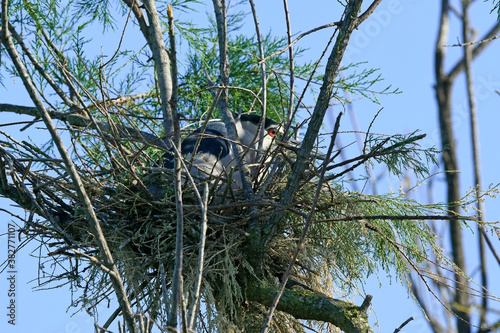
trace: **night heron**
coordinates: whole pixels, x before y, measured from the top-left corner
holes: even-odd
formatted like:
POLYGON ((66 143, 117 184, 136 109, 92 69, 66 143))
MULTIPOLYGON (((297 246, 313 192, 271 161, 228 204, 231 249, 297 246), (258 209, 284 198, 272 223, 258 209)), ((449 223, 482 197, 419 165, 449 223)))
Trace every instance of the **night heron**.
MULTIPOLYGON (((238 167, 240 163, 246 163, 252 173, 259 164, 270 162, 272 150, 276 148, 278 134, 283 135, 282 125, 270 119, 266 118, 261 122, 264 129, 264 136, 260 139, 259 126, 262 117, 255 115, 242 114, 234 115, 237 133, 245 157, 239 156, 235 150, 235 143, 230 139, 224 122, 220 119, 214 119, 207 122, 205 128, 201 127, 189 134, 181 143, 181 152, 184 162, 190 173, 196 181, 203 181, 207 180, 212 183, 218 180, 227 181, 231 174, 232 188, 241 188, 241 177, 238 167)), ((174 152, 165 152, 159 166, 166 169, 174 170, 174 152)), ((153 184, 147 187, 153 196, 163 196, 163 185, 153 184)), ((300 146, 296 141, 289 141, 287 147, 292 148, 300 146)))

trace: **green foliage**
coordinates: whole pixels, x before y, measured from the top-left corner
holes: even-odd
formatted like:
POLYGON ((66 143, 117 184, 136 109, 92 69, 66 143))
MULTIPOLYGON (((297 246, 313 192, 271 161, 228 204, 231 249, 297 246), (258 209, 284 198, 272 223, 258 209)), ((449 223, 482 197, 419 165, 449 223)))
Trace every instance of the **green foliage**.
POLYGON ((492 10, 490 10, 492 11, 490 12, 497 11, 497 20, 499 20, 500 22, 500 1, 497 0, 493 0, 493 4, 494 6, 492 10))
POLYGON ((115 20, 112 15, 113 11, 112 3, 115 1, 107 0, 90 0, 80 1, 75 1, 75 14, 84 17, 88 19, 83 23, 86 25, 95 22, 99 23, 102 27, 104 33, 108 29, 116 29, 117 25, 115 20))
MULTIPOLYGON (((335 183, 330 183, 331 196, 324 194, 320 198, 313 223, 309 231, 307 245, 300 255, 299 269, 309 283, 324 290, 331 290, 333 284, 341 293, 350 292, 365 281, 366 277, 372 274, 395 275, 395 279, 405 283, 407 274, 411 267, 407 264, 417 265, 427 258, 429 248, 436 253, 441 253, 435 236, 424 221, 425 216, 434 216, 446 214, 444 207, 437 205, 424 205, 406 198, 405 194, 369 195, 350 191, 335 183), (319 271, 324 272, 318 276, 319 271), (398 218, 406 216, 410 218, 398 218)), ((302 233, 303 224, 298 216, 292 216, 286 232, 290 234, 285 239, 279 240, 277 244, 292 242, 289 246, 293 248, 293 240, 302 233)), ((299 195, 304 200, 315 191, 306 186, 299 195)))
POLYGON ((367 136, 366 146, 373 155, 373 160, 385 164, 389 172, 397 176, 402 176, 406 170, 413 170, 417 176, 425 177, 429 175, 429 164, 437 165, 438 163, 436 156, 439 152, 434 147, 423 149, 420 145, 419 141, 425 137, 425 133, 417 135, 418 130, 409 134, 398 134, 386 137, 371 135, 367 136))

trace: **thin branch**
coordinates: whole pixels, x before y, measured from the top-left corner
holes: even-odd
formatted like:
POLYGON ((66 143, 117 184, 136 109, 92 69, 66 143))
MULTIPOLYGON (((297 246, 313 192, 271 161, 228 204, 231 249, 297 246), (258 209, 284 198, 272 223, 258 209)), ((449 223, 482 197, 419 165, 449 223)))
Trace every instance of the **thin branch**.
POLYGON ((404 327, 405 326, 411 321, 415 319, 412 317, 409 318, 398 327, 394 332, 395 333, 399 333, 404 327))
MULTIPOLYGON (((284 290, 292 269, 305 242, 308 230, 311 224, 320 195, 323 190, 323 182, 328 163, 324 163, 321 172, 318 182, 318 184, 313 202, 307 217, 305 223, 301 236, 280 285, 279 291, 278 291, 274 300, 271 305, 262 330, 262 333, 266 333, 269 327, 275 309, 284 290)), ((340 113, 337 117, 330 143, 326 156, 326 161, 330 158, 335 144, 335 140, 339 130, 342 113, 340 113)))
POLYGON ((63 100, 65 104, 71 107, 76 106, 76 105, 62 90, 59 86, 52 78, 43 68, 38 62, 34 55, 31 52, 25 44, 21 36, 17 33, 13 27, 10 27, 11 32, 13 37, 16 39, 17 43, 22 47, 23 53, 27 55, 34 67, 47 82, 57 94, 63 100))
POLYGON ((131 8, 134 13, 135 17, 139 24, 140 29, 148 44, 150 44, 150 34, 146 19, 143 13, 139 7, 139 1, 135 0, 123 0, 124 3, 130 8, 131 8))
POLYGON ((196 276, 193 297, 189 314, 188 329, 193 330, 194 324, 194 320, 197 313, 197 308, 200 298, 200 293, 203 275, 204 264, 207 223, 208 197, 209 192, 208 187, 208 183, 205 183, 204 186, 203 197, 203 201, 201 206, 202 214, 200 238, 199 246, 197 274, 196 276))
POLYGON ((500 38, 500 35, 497 35, 495 36, 477 41, 473 42, 455 43, 457 44, 444 45, 444 47, 461 47, 470 46, 478 44, 487 43, 492 41, 493 40, 500 38))
POLYGON ((280 54, 281 54, 286 51, 299 41, 299 40, 308 35, 320 30, 332 27, 339 27, 343 24, 342 23, 341 21, 337 21, 314 28, 306 32, 301 34, 294 40, 281 50, 274 53, 268 56, 261 60, 261 62, 264 62, 271 58, 280 54))
POLYGON ((359 216, 355 215, 353 216, 348 216, 333 218, 323 219, 313 221, 316 223, 334 222, 347 221, 374 220, 425 220, 433 220, 456 221, 477 221, 477 219, 473 217, 460 215, 365 215, 359 216))
MULTIPOLYGON (((16 68, 17 71, 22 80, 25 87, 38 110, 63 160, 70 175, 81 203, 85 215, 88 221, 90 229, 94 236, 105 265, 110 270, 114 272, 110 277, 118 302, 122 308, 124 319, 129 330, 134 333, 138 332, 133 313, 130 306, 120 275, 106 241, 95 212, 78 172, 58 132, 56 127, 38 95, 36 90, 16 49, 12 39, 7 29, 3 29, 2 42, 16 68)), ((8 1, 2 0, 2 19, 3 27, 9 27, 7 15, 8 1)))
MULTIPOLYGON (((295 78, 294 59, 293 49, 292 45, 289 49, 289 57, 290 75, 289 90, 290 88, 289 100, 289 104, 286 116, 287 127, 291 125, 292 121, 292 116, 294 101, 294 90, 295 86, 294 82, 295 78)), ((288 4, 287 0, 283 0, 286 24, 287 28, 287 32, 288 44, 291 45, 292 43, 292 36, 290 19, 289 15, 288 4)))
MULTIPOLYGON (((97 121, 94 123, 90 118, 78 113, 72 113, 51 110, 47 110, 51 118, 61 120, 72 126, 77 126, 83 128, 95 129, 97 125, 103 132, 110 133, 112 130, 110 125, 106 123, 97 121)), ((127 138, 131 137, 140 140, 145 140, 151 143, 157 142, 159 138, 156 135, 138 130, 134 128, 119 125, 115 125, 118 130, 118 132, 122 137, 127 138)), ((39 112, 37 108, 10 104, 4 104, 0 103, 0 112, 13 112, 19 114, 29 115, 39 119, 39 112)), ((93 104, 93 107, 97 107, 97 104, 93 104)))
MULTIPOLYGON (((345 51, 351 35, 356 26, 357 16, 361 8, 362 0, 352 0, 347 5, 344 12, 341 27, 334 46, 327 63, 323 82, 313 114, 307 128, 307 131, 301 146, 297 154, 297 159, 292 169, 291 174, 280 201, 281 206, 288 206, 293 200, 300 185, 300 180, 306 168, 308 159, 314 145, 320 129, 333 92, 333 88, 338 72, 343 55, 345 51)), ((267 248, 271 240, 276 232, 281 221, 285 216, 284 212, 277 214, 273 214, 269 220, 268 225, 268 231, 263 248, 267 248)))
MULTIPOLYGON (((263 138, 265 134, 265 126, 263 126, 266 117, 267 95, 267 88, 266 67, 265 62, 260 62, 261 76, 262 105, 261 120, 259 123, 260 128, 258 148, 258 151, 262 151, 263 143, 263 138)), ((253 0, 249 0, 254 20, 255 27, 259 49, 259 53, 260 59, 264 59, 264 48, 257 14, 254 2, 253 0)))
MULTIPOLYGON (((213 0, 213 3, 217 26, 219 57, 219 64, 220 86, 229 86, 230 63, 229 65, 227 38, 227 19, 226 14, 225 1, 217 0, 213 0)), ((250 235, 248 245, 248 259, 257 274, 260 275, 262 262, 258 254, 262 249, 260 245, 261 232, 262 232, 259 219, 251 219, 247 230, 250 235)), ((229 139, 239 143, 239 139, 234 118, 229 108, 228 95, 228 88, 223 88, 219 99, 217 105, 221 113, 223 121, 227 131, 229 139)), ((250 180, 250 172, 246 163, 236 163, 239 165, 240 177, 242 184, 244 197, 248 200, 254 200, 255 196, 250 180)), ((246 158, 240 145, 233 143, 233 148, 236 153, 242 159, 246 158)), ((257 214, 257 208, 252 206, 248 208, 249 215, 253 216, 257 214)))
MULTIPOLYGON (((457 75, 461 73, 464 69, 465 63, 465 59, 461 58, 452 68, 447 76, 451 83, 455 79, 457 75)), ((485 35, 480 40, 488 40, 493 37, 497 35, 500 31, 500 23, 495 23, 485 35)), ((484 51, 491 41, 481 43, 475 46, 472 52, 472 59, 474 59, 480 54, 484 51)), ((437 45, 442 50, 444 57, 444 47, 446 38, 442 39, 439 39, 437 45)))
POLYGON ((374 0, 372 3, 363 14, 360 15, 357 22, 358 26, 364 21, 374 12, 377 7, 382 1, 383 0, 374 0))

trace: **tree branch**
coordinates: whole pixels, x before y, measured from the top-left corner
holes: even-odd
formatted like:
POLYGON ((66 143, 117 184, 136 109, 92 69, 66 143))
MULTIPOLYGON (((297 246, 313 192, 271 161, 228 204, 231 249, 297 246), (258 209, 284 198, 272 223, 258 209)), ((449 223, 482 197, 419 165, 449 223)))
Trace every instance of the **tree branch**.
POLYGON ((377 7, 382 1, 383 0, 374 0, 372 3, 363 14, 359 16, 358 21, 358 26, 364 21, 374 12, 377 7))
POLYGON ((299 40, 308 35, 315 32, 326 28, 335 27, 340 27, 342 24, 342 22, 331 22, 333 23, 326 24, 312 29, 306 32, 301 34, 294 40, 281 50, 274 53, 266 57, 259 62, 259 65, 262 61, 263 62, 286 51, 299 41, 299 40))
POLYGON ((3 26, 2 41, 26 89, 37 108, 63 160, 70 175, 80 200, 89 225, 90 229, 94 236, 104 263, 109 270, 114 272, 109 275, 118 301, 121 307, 125 321, 129 330, 134 333, 138 332, 133 313, 130 306, 120 275, 110 251, 91 202, 86 191, 74 164, 51 118, 49 113, 45 108, 36 90, 16 49, 8 30, 9 25, 7 16, 8 0, 2 0, 2 20, 3 26))
MULTIPOLYGON (((171 65, 170 61, 163 38, 161 25, 154 0, 144 0, 143 3, 145 7, 149 23, 149 38, 148 43, 153 54, 160 92, 162 112, 163 112, 163 123, 166 136, 167 135, 174 133, 174 120, 172 109, 172 86, 171 65)), ((164 142, 168 144, 168 139, 164 142)))
MULTIPOLYGON (((341 26, 335 44, 328 60, 322 85, 315 108, 308 126, 304 140, 297 154, 297 159, 294 165, 288 182, 279 203, 283 206, 287 206, 292 202, 299 187, 301 178, 306 168, 308 159, 323 122, 324 117, 330 101, 336 76, 338 75, 338 69, 352 32, 357 26, 357 16, 361 8, 362 0, 353 0, 348 3, 345 9, 341 26)), ((285 216, 285 211, 277 214, 272 215, 264 231, 264 242, 261 248, 266 249, 276 232, 281 221, 285 216)))
MULTIPOLYGON (((312 221, 320 195, 322 191, 324 178, 327 167, 327 163, 324 163, 321 172, 312 205, 306 219, 302 233, 298 243, 280 285, 280 288, 271 306, 263 328, 262 333, 266 333, 273 315, 273 312, 278 303, 286 285, 292 269, 305 242, 308 230, 312 223, 312 221)), ((326 156, 326 160, 330 159, 340 125, 340 121, 342 114, 341 112, 337 117, 330 143, 326 156)))
MULTIPOLYGON (((307 290, 295 290, 285 289, 277 306, 277 310, 285 312, 293 316, 298 319, 315 320, 331 323, 347 333, 366 333, 373 332, 368 322, 368 317, 365 311, 359 306, 333 298, 320 293, 307 290)), ((275 298, 278 291, 276 287, 265 287, 253 284, 249 286, 248 300, 257 302, 266 306, 270 306, 275 298)))
MULTIPOLYGON (((476 46, 472 51, 472 59, 475 59, 478 55, 482 53, 493 39, 492 38, 500 32, 500 23, 495 23, 491 28, 486 34, 486 35, 481 38, 481 40, 488 40, 488 42, 481 43, 476 46)), ((464 70, 465 64, 465 59, 463 58, 457 62, 449 72, 448 77, 450 81, 453 81, 459 73, 460 74, 464 70)), ((444 52, 445 43, 446 39, 441 39, 437 41, 441 44, 436 45, 444 52)))
MULTIPOLYGON (((52 119, 57 119, 65 122, 70 125, 85 128, 95 129, 97 124, 102 131, 107 133, 111 133, 113 128, 107 123, 97 121, 94 123, 90 118, 78 113, 70 113, 52 110, 47 110, 47 111, 52 119)), ((131 137, 140 140, 146 140, 152 143, 157 142, 159 138, 155 135, 147 132, 141 131, 131 127, 127 127, 116 124, 114 126, 122 137, 126 138, 131 137)), ((9 104, 0 103, 0 112, 13 112, 19 114, 29 115, 38 118, 40 117, 39 110, 35 107, 31 107, 9 104)))

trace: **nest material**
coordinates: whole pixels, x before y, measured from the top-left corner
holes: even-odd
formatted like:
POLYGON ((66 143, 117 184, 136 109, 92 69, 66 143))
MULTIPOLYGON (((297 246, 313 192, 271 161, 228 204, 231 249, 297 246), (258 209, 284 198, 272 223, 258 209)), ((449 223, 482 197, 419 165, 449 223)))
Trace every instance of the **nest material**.
MULTIPOLYGON (((132 168, 103 172, 81 168, 80 173, 111 251, 126 283, 143 309, 147 309, 152 315, 163 312, 160 296, 163 270, 168 288, 174 268, 176 215, 173 192, 167 185, 165 197, 160 201, 149 194, 138 176, 140 172, 132 168)), ((99 258, 99 254, 70 178, 60 168, 60 161, 49 159, 32 163, 15 157, 7 150, 1 149, 2 174, 11 176, 9 182, 4 176, 2 195, 8 195, 17 202, 24 202, 24 208, 32 210, 45 220, 29 219, 21 231, 49 245, 51 252, 46 259, 68 264, 63 275, 48 271, 42 272, 47 282, 64 282, 84 289, 83 296, 76 302, 87 308, 92 308, 104 299, 111 289, 109 279, 98 267, 88 262, 88 256, 99 258), (78 257, 73 250, 83 253, 87 257, 78 257)), ((244 200, 241 193, 230 193, 222 198, 217 188, 211 188, 208 212, 208 229, 206 237, 204 277, 202 291, 205 301, 213 300, 212 308, 206 310, 219 313, 213 317, 227 322, 244 301, 244 283, 241 272, 252 270, 246 259, 246 238, 245 231, 249 220, 247 209, 249 203, 244 200)), ((199 201, 193 190, 187 186, 183 196, 184 222, 184 289, 188 292, 193 285, 198 259, 201 213, 199 201)), ((285 270, 301 228, 283 226, 287 235, 278 237, 267 254, 265 266, 271 282, 275 283, 285 270)), ((288 163, 283 163, 269 174, 273 177, 273 182, 266 182, 265 177, 255 182, 256 187, 265 185, 266 189, 259 201, 251 203, 258 207, 259 216, 269 216, 275 209, 289 172, 288 163)), ((308 280, 316 269, 307 267, 306 254, 295 271, 295 278, 308 280)), ((292 226, 302 218, 292 218, 287 222, 292 226)), ((301 204, 294 208, 304 211, 304 199, 301 204)))

